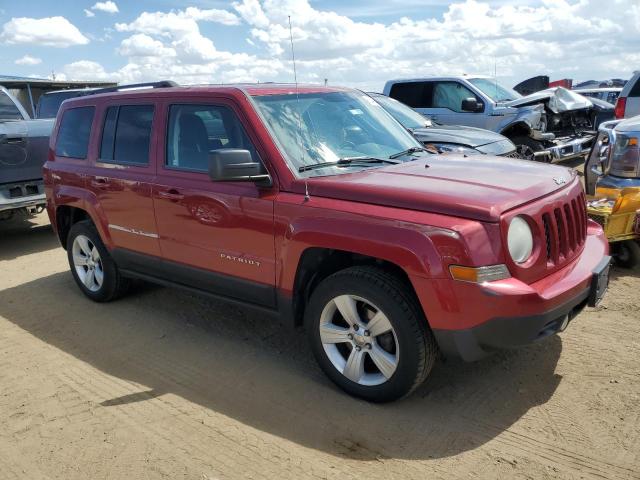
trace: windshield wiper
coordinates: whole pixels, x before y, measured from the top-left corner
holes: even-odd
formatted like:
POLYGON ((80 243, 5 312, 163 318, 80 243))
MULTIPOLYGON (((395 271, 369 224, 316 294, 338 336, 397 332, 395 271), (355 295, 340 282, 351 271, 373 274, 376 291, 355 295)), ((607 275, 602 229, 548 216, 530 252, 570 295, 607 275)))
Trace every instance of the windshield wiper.
POLYGON ((315 164, 309 164, 299 167, 298 171, 302 172, 322 168, 334 166, 340 167, 347 166, 354 164, 378 164, 383 163, 394 164, 401 163, 387 159, 383 159, 371 157, 345 157, 335 161, 323 162, 315 164))
POLYGON ((395 159, 404 156, 419 152, 428 152, 428 150, 424 148, 420 147, 412 147, 408 149, 394 154, 389 156, 389 159, 395 159))

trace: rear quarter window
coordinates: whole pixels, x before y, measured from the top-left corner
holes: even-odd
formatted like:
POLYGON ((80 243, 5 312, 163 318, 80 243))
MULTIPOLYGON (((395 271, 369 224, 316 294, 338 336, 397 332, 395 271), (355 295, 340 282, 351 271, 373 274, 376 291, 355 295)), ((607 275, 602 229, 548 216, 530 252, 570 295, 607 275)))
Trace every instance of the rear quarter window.
POLYGON ((118 106, 112 106, 107 109, 102 135, 100 154, 100 160, 113 163, 137 165, 148 165, 151 133, 154 110, 153 105, 122 105, 118 106))
POLYGON ((640 97, 640 76, 635 80, 635 84, 632 87, 629 93, 629 97, 640 97))
POLYGON ((55 150, 56 156, 86 159, 87 155, 90 135, 95 109, 92 105, 86 107, 70 108, 64 112, 59 127, 55 150))

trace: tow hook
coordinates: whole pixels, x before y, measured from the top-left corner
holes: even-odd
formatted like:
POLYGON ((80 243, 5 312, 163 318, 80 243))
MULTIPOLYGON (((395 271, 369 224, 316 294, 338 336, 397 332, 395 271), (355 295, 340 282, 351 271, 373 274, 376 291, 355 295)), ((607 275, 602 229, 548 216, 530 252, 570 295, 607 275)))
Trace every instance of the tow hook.
POLYGON ((564 331, 567 327, 569 322, 569 314, 565 315, 561 322, 559 329, 560 332, 564 331))

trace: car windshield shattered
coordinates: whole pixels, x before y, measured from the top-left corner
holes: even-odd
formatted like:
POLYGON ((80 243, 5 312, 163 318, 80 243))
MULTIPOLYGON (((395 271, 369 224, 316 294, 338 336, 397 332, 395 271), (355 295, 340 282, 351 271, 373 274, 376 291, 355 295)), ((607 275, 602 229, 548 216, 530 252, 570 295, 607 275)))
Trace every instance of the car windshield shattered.
POLYGON ((521 95, 512 89, 502 86, 495 80, 487 78, 473 78, 468 81, 489 97, 496 102, 504 102, 521 98, 521 95))
POLYGON ((257 96, 253 97, 258 109, 266 124, 271 131, 291 168, 298 174, 304 172, 308 175, 332 175, 349 172, 358 169, 375 167, 410 159, 409 155, 423 149, 420 143, 375 101, 364 93, 351 91, 328 92, 257 96))

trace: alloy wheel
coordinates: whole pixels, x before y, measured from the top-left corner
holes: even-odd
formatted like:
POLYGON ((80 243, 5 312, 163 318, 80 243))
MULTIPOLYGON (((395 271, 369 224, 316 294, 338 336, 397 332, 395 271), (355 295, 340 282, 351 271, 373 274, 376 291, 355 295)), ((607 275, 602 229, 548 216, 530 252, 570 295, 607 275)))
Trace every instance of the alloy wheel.
POLYGON ((73 240, 72 253, 73 263, 77 275, 80 280, 87 289, 92 292, 97 292, 102 287, 104 280, 104 271, 102 261, 98 249, 88 237, 84 235, 79 235, 73 240))
POLYGON ((391 323, 385 314, 371 302, 361 297, 350 295, 340 295, 329 301, 322 312, 319 324, 320 337, 325 353, 332 364, 343 376, 360 385, 371 386, 383 384, 391 378, 398 367, 399 355, 398 339, 391 323))

